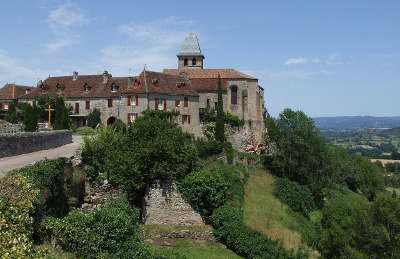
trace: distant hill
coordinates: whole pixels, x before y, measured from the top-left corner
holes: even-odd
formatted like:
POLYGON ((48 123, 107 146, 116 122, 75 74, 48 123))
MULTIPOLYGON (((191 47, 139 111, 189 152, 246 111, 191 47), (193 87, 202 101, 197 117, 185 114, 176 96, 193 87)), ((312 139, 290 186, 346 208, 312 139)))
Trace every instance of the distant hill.
POLYGON ((339 116, 337 117, 317 117, 313 118, 317 127, 321 129, 344 130, 356 130, 368 128, 391 128, 400 127, 400 116, 388 117, 359 116, 339 116))

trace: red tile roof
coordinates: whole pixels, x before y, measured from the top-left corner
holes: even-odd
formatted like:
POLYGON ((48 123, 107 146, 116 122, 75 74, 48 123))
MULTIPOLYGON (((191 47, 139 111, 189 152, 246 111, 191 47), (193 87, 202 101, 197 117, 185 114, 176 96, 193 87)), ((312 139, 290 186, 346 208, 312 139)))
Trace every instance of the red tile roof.
POLYGON ((78 75, 75 81, 72 76, 66 76, 50 77, 43 81, 42 87, 37 87, 29 94, 20 97, 24 99, 32 99, 39 95, 57 94, 57 89, 63 89, 59 91, 59 95, 70 98, 107 98, 118 97, 124 94, 135 93, 146 93, 146 85, 149 93, 173 94, 192 95, 198 95, 197 93, 189 89, 189 87, 178 87, 179 84, 184 82, 184 78, 180 76, 169 75, 162 73, 147 71, 136 77, 112 77, 110 74, 106 83, 103 82, 103 75, 78 75), (111 90, 114 84, 117 88, 114 92, 111 90), (90 89, 87 93, 85 89, 86 84, 90 89), (144 80, 144 79, 146 76, 146 84, 144 80), (48 89, 45 91, 42 89, 48 89))
POLYGON ((186 73, 189 78, 208 78, 210 79, 215 78, 213 79, 218 78, 218 75, 220 75, 222 79, 247 79, 256 80, 256 78, 254 77, 241 72, 234 69, 227 68, 225 69, 164 69, 163 72, 167 74, 178 75, 183 75, 183 73, 186 73))
POLYGON ((26 94, 26 90, 29 89, 34 89, 33 87, 20 85, 12 84, 5 84, 0 90, 0 99, 5 100, 11 100, 16 99, 21 96, 26 94))

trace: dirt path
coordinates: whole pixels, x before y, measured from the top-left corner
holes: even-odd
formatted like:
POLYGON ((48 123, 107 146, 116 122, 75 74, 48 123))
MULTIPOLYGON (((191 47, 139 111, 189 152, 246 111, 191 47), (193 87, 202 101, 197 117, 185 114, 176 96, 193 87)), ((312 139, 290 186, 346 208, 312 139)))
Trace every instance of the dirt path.
POLYGON ((20 168, 29 165, 46 158, 50 159, 54 159, 60 157, 70 157, 74 155, 75 151, 79 149, 84 139, 80 136, 72 135, 73 143, 61 146, 53 149, 43 150, 25 154, 9 157, 0 158, 0 177, 5 177, 6 173, 14 169, 20 168))

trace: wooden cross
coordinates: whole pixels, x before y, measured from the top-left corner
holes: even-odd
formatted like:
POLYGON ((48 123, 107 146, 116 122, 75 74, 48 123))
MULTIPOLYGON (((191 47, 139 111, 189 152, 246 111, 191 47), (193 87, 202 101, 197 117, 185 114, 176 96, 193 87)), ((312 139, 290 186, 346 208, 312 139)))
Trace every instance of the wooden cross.
POLYGON ((51 128, 51 112, 55 110, 51 108, 50 103, 47 110, 46 108, 45 111, 48 111, 48 128, 51 128))

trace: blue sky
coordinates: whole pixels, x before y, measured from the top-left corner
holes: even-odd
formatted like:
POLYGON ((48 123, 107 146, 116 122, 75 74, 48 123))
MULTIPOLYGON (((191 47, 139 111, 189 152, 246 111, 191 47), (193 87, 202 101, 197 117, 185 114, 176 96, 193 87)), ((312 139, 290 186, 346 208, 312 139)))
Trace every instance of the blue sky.
POLYGON ((259 78, 261 84, 265 89, 266 108, 275 116, 286 107, 303 110, 311 116, 356 115, 400 115, 399 103, 400 95, 400 1, 362 1, 354 0, 314 1, 289 0, 284 1, 85 1, 13 0, 2 2, 0 21, 0 85, 9 82, 32 85, 50 75, 71 74, 75 70, 82 74, 97 73, 107 70, 115 76, 140 73, 146 63, 148 69, 159 71, 166 67, 173 68, 177 66, 176 55, 187 32, 193 31, 198 34, 202 50, 205 56, 205 66, 209 68, 230 67, 249 73, 259 78))

